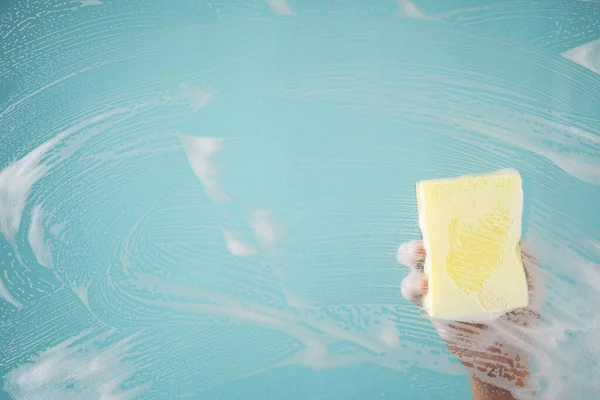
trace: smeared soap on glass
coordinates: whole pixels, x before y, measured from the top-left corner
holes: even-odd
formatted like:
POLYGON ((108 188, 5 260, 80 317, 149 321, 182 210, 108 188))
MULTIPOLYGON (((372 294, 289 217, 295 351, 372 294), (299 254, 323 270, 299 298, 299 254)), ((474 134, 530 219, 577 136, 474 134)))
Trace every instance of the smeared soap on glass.
POLYGON ((521 237, 523 201, 522 182, 519 172, 515 170, 501 170, 493 173, 419 182, 416 186, 419 218, 419 223, 427 256, 425 261, 424 272, 428 279, 428 292, 423 301, 423 307, 432 318, 472 322, 490 321, 512 310, 528 306, 528 288, 519 245, 521 237))

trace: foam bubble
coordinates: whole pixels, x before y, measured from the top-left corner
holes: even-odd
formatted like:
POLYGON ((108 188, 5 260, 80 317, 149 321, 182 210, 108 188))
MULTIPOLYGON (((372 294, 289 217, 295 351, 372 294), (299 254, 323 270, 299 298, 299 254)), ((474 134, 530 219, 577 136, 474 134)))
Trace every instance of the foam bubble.
POLYGON ((128 390, 121 389, 122 383, 133 374, 134 369, 123 360, 130 346, 129 342, 132 338, 126 338, 103 347, 101 341, 109 338, 111 334, 105 333, 95 338, 85 337, 91 332, 84 332, 42 352, 28 362, 23 363, 10 371, 4 376, 5 390, 16 400, 25 399, 38 400, 65 400, 86 398, 117 399, 127 400, 136 398, 143 393, 143 388, 128 390))

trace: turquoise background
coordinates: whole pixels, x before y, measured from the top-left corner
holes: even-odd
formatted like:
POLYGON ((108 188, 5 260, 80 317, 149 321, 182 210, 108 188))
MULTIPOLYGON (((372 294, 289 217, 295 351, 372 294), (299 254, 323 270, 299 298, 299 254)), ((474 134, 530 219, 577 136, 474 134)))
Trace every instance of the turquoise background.
POLYGON ((524 229, 550 278, 545 316, 569 332, 554 349, 544 351, 557 365, 546 378, 552 382, 571 382, 544 398, 593 398, 599 351, 592 321, 597 314, 598 287, 592 279, 600 261, 599 233, 600 161, 600 37, 600 3, 589 1, 301 1, 287 1, 288 10, 264 1, 11 1, 0 4, 0 277, 8 293, 0 299, 0 368, 6 399, 469 399, 467 374, 440 341, 426 317, 400 296, 399 285, 406 272, 395 260, 398 244, 418 237, 414 181, 516 167, 523 175, 525 195, 524 229), (209 137, 212 148, 192 149, 197 137, 209 137), (590 43, 596 44, 574 53, 564 53, 590 43))

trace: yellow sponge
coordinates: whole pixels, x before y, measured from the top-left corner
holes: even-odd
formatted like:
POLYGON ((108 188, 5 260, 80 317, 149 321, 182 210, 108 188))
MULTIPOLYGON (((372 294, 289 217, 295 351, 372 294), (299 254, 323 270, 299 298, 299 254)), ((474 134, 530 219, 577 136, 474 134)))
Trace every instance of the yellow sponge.
POLYGON ((416 186, 420 227, 427 256, 425 261, 424 272, 428 279, 428 292, 423 301, 423 308, 432 318, 461 321, 482 322, 492 320, 511 310, 528 306, 528 289, 519 246, 522 227, 523 198, 521 177, 516 170, 503 170, 494 173, 446 179, 421 181, 416 186))

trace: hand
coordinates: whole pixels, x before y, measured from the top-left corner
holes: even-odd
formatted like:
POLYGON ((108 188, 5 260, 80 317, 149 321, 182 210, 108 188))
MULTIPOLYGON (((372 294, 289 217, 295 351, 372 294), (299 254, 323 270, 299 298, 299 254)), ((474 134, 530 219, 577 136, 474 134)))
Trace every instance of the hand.
MULTIPOLYGON (((529 288, 530 304, 528 308, 515 310, 506 314, 494 321, 484 324, 432 320, 433 324, 450 351, 454 354, 470 372, 474 398, 479 399, 513 399, 512 392, 532 393, 527 384, 530 373, 527 360, 527 331, 540 320, 539 308, 541 296, 539 290, 542 285, 533 276, 539 276, 536 262, 530 254, 523 251, 523 259, 529 288)), ((401 287, 403 297, 422 307, 422 298, 427 293, 428 282, 422 271, 426 254, 421 241, 416 240, 402 245, 398 251, 398 261, 411 269, 410 274, 404 278, 401 287)))

